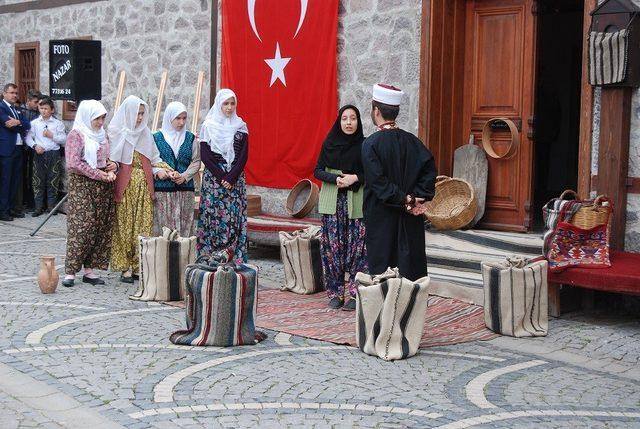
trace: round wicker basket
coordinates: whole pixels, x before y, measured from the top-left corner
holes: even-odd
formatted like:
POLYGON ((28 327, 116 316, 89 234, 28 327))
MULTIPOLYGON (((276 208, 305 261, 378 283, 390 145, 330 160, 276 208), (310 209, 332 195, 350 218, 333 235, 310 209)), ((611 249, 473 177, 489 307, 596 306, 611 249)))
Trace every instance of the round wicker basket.
POLYGON ((473 188, 469 183, 464 180, 457 178, 451 178, 447 176, 437 176, 435 195, 431 201, 427 203, 427 209, 425 213, 426 218, 430 221, 433 227, 440 230, 454 230, 463 228, 469 224, 475 216, 477 211, 477 203, 473 188))
POLYGON ((303 179, 296 184, 291 190, 287 198, 286 205, 287 212, 293 217, 302 218, 307 216, 312 212, 318 201, 319 195, 319 189, 317 185, 308 179, 303 179))
POLYGON ((582 207, 575 213, 569 222, 575 226, 582 229, 592 229, 600 225, 609 223, 609 220, 612 209, 609 198, 603 195, 600 195, 594 200, 592 204, 587 204, 583 203, 582 207))

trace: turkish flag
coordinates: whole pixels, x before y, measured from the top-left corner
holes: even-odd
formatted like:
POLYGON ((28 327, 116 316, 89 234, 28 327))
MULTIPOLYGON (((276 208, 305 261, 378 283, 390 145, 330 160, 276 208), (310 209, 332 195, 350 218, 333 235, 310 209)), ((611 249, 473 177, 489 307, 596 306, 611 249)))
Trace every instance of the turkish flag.
POLYGON ((234 91, 238 97, 237 112, 247 124, 249 131, 249 158, 246 170, 247 180, 250 184, 276 188, 290 188, 302 178, 311 178, 322 143, 337 114, 337 38, 338 0, 222 0, 222 60, 221 85, 234 91))

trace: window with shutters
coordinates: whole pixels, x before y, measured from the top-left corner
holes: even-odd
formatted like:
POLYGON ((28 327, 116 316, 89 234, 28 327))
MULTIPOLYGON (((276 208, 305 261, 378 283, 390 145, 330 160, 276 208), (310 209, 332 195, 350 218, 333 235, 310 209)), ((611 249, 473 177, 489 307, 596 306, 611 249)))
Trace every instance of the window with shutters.
POLYGON ((28 43, 21 43, 15 44, 15 55, 14 59, 15 71, 15 82, 18 87, 19 101, 22 103, 26 101, 27 92, 31 89, 39 89, 40 85, 40 51, 39 42, 30 42, 28 43))

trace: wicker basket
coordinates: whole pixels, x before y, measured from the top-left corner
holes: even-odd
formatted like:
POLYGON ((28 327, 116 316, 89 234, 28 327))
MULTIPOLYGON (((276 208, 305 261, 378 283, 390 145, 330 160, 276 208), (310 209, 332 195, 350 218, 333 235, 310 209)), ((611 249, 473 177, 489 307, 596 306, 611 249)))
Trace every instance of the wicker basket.
POLYGON ((608 197, 600 195, 593 201, 583 201, 582 206, 573 216, 570 221, 570 223, 581 229, 591 229, 599 225, 608 224, 610 216, 612 210, 611 203, 608 197))
POLYGON ((457 178, 450 178, 446 176, 437 176, 435 196, 431 201, 427 203, 426 217, 431 223, 434 228, 441 230, 454 230, 463 228, 469 224, 475 217, 477 210, 477 203, 473 188, 469 183, 464 180, 457 178))

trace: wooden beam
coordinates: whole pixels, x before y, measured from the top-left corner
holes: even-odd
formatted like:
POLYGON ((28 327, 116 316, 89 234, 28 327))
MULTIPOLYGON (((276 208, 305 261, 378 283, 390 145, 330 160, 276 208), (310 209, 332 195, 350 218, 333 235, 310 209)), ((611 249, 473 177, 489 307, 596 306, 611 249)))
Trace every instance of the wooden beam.
POLYGON ((578 175, 577 190, 579 195, 583 198, 587 198, 592 188, 590 180, 591 174, 592 146, 593 98, 593 87, 589 84, 588 77, 589 64, 588 51, 588 39, 591 23, 591 17, 590 13, 597 5, 597 0, 584 0, 583 36, 581 94, 581 104, 579 134, 578 167, 578 175))
POLYGON ((213 104, 217 90, 217 74, 218 36, 218 6, 221 2, 218 0, 211 1, 211 45, 210 78, 209 105, 213 104))
MULTIPOLYGON (((640 194, 640 177, 626 177, 627 194, 640 194)), ((597 175, 591 176, 591 183, 594 189, 598 189, 598 181, 599 179, 597 175)))
POLYGON ((598 164, 598 184, 597 193, 606 194, 613 202, 613 215, 611 226, 611 248, 617 250, 624 250, 627 200, 627 183, 629 156, 630 130, 631 114, 632 88, 603 88, 601 98, 601 113, 598 164))
POLYGON ((431 6, 432 0, 422 0, 421 23, 420 63, 419 107, 418 130, 418 135, 421 141, 429 148, 429 144, 427 130, 428 124, 430 89, 431 66, 430 45, 431 6))
POLYGON ((35 10, 41 10, 86 3, 93 3, 107 0, 36 0, 32 1, 28 1, 0 6, 0 14, 19 13, 35 10))

